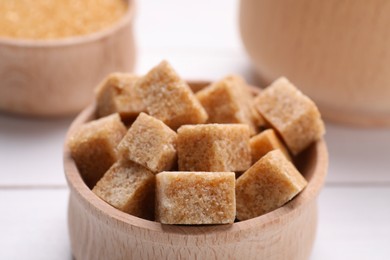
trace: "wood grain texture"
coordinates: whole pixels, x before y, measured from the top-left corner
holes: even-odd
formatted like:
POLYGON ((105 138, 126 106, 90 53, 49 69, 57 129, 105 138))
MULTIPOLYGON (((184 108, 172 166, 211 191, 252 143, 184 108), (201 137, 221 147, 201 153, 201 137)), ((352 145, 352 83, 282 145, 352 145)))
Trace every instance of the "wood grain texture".
POLYGON ((135 58, 135 46, 133 34, 133 23, 134 1, 130 0, 128 9, 125 15, 109 29, 83 36, 54 40, 17 40, 0 38, 0 109, 8 112, 36 116, 54 116, 72 114, 78 112, 92 100, 93 87, 108 74, 115 71, 124 71, 129 72, 133 70, 135 58))
MULTIPOLYGON (((70 189, 70 194, 68 214, 69 230, 73 253, 76 259, 239 259, 309 259, 316 232, 317 216, 317 197, 326 176, 328 160, 325 142, 322 140, 314 144, 299 156, 296 164, 309 182, 308 186, 294 199, 281 208, 259 217, 230 225, 190 226, 164 225, 132 216, 115 209, 94 195, 82 180, 66 146, 64 148, 64 170, 70 189)), ((95 111, 93 104, 83 111, 75 120, 69 130, 68 137, 81 124, 92 119, 95 111)), ((198 88, 199 84, 205 86, 204 82, 196 83, 192 86, 198 88)))
POLYGON ((296 1, 268 0, 241 0, 240 13, 240 25, 243 42, 260 76, 268 83, 282 75, 288 78, 317 103, 324 117, 336 121, 359 125, 390 126, 390 15, 390 2, 386 0, 376 0, 368 2, 363 0, 352 1, 342 0, 319 1, 301 0, 296 1))

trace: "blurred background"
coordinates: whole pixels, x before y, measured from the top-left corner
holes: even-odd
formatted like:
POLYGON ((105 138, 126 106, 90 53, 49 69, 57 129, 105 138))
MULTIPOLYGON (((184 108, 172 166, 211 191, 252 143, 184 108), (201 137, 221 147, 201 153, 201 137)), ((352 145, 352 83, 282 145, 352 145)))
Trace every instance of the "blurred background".
MULTIPOLYGON (((0 217, 0 259, 72 259, 67 230, 67 207, 68 191, 62 167, 62 147, 66 131, 74 116, 55 118, 39 118, 13 115, 5 112, 0 112, 0 203, 2 210, 0 217)), ((335 124, 326 120, 327 133, 325 138, 328 145, 330 160, 328 178, 319 199, 319 221, 318 232, 311 259, 390 259, 390 201, 390 129, 382 127, 358 127, 347 124, 335 124)), ((240 74, 251 84, 264 87, 264 83, 260 81, 241 40, 238 19, 239 2, 235 0, 206 1, 150 0, 136 1, 136 9, 134 23, 134 37, 136 45, 136 51, 134 71, 138 74, 143 74, 163 59, 167 59, 184 79, 201 79, 215 81, 230 73, 240 74)))

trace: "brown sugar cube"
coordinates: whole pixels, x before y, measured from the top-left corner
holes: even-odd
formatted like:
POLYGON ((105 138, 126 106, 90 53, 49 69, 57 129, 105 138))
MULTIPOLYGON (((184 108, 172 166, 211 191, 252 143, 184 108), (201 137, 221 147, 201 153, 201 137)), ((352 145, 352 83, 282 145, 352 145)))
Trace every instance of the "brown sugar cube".
POLYGON ((314 102, 304 95, 293 85, 285 78, 279 78, 257 96, 255 100, 255 105, 260 113, 279 133, 292 153, 292 154, 296 155, 309 146, 313 142, 321 138, 325 132, 324 125, 319 112, 314 102))
POLYGON ((137 118, 130 128, 127 133, 118 146, 118 149, 120 157, 126 160, 130 160, 143 166, 156 173, 165 170, 170 170, 173 165, 176 161, 177 155, 176 148, 177 134, 161 121, 142 112, 137 118))
POLYGON ((232 75, 212 84, 196 93, 196 96, 206 110, 209 116, 208 123, 241 123, 248 124, 252 135, 257 132, 260 116, 253 106, 253 96, 244 79, 240 76, 232 75))
POLYGON ((249 142, 249 126, 242 124, 202 124, 198 125, 187 125, 183 126, 178 129, 178 141, 177 145, 178 157, 178 165, 180 171, 207 171, 214 172, 243 171, 249 168, 251 164, 251 158, 249 142))
POLYGON ((136 87, 147 109, 148 114, 161 120, 170 127, 175 130, 182 125, 187 124, 197 124, 206 122, 208 116, 206 112, 199 102, 186 82, 181 79, 167 62, 163 61, 149 72, 136 83, 136 87))
POLYGON ((91 189, 96 183, 117 159, 117 152, 116 148, 122 138, 126 133, 127 130, 121 121, 119 114, 116 113, 87 123, 83 125, 72 134, 68 142, 68 146, 79 171, 85 182, 91 189))
POLYGON ((276 132, 272 129, 267 129, 260 133, 250 139, 250 143, 252 159, 252 164, 256 163, 259 159, 268 153, 268 152, 276 149, 280 149, 286 157, 287 159, 292 160, 290 156, 288 151, 284 145, 280 140, 275 133, 276 132))
POLYGON ((268 124, 267 123, 263 117, 258 111, 255 107, 255 100, 253 99, 252 105, 251 107, 253 112, 254 118, 254 122, 257 127, 257 132, 259 132, 263 129, 267 128, 268 124))
POLYGON ((264 156, 241 176, 236 180, 236 186, 237 219, 244 220, 256 217, 271 211, 283 205, 299 193, 308 183, 295 167, 284 155, 281 151, 277 149, 270 152, 264 156))
POLYGON ((139 78, 138 76, 122 73, 112 73, 99 85, 95 91, 97 110, 96 108, 97 117, 103 117, 113 113, 119 113, 123 121, 127 121, 134 120, 140 112, 146 111, 146 108, 141 99, 138 95, 135 89, 135 83, 139 78))
POLYGON ((235 196, 235 174, 232 172, 163 172, 156 175, 156 220, 164 224, 188 224, 192 225, 203 224, 223 224, 234 223, 236 211, 235 196))
POLYGON ((145 218, 152 220, 154 219, 154 207, 155 185, 155 175, 150 171, 144 167, 132 162, 119 161, 112 166, 97 183, 92 191, 102 199, 114 207, 122 211, 138 217, 145 218))

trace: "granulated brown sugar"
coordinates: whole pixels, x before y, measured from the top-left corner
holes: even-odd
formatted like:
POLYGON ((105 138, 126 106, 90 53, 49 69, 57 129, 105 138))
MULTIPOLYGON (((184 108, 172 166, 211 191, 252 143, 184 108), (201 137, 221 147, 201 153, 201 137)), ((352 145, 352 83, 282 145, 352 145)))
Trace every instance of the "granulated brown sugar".
POLYGON ((122 17, 128 8, 125 0, 82 0, 84 1, 75 0, 0 0, 0 37, 24 39, 55 39, 87 34, 105 29, 114 23, 122 17))

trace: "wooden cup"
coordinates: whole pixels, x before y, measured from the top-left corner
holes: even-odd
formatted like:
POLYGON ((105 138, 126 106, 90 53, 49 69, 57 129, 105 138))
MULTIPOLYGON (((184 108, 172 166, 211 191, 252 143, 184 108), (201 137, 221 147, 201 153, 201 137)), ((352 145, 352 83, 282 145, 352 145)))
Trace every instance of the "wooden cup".
MULTIPOLYGON (((262 216, 229 225, 192 226, 166 225, 136 217, 117 210, 99 198, 86 186, 81 177, 67 147, 64 147, 64 168, 70 191, 68 215, 70 239, 74 257, 78 259, 271 259, 281 259, 300 260, 309 258, 315 237, 317 222, 317 197, 323 184, 327 171, 328 158, 326 145, 323 139, 311 146, 298 157, 297 164, 298 168, 308 181, 308 186, 295 198, 282 207, 262 216)), ((85 109, 75 120, 72 124, 67 135, 67 140, 74 130, 84 123, 94 119, 95 107, 92 105, 85 109)), ((194 90, 208 84, 205 82, 190 82, 194 90)))
POLYGON ((35 116, 58 116, 72 114, 78 112, 92 101, 93 88, 108 74, 115 71, 129 72, 133 70, 135 58, 135 50, 133 32, 134 0, 128 0, 128 10, 120 20, 109 28, 95 33, 77 37, 53 40, 25 40, 0 38, 0 110, 12 113, 35 116))
POLYGON ((267 84, 282 75, 288 78, 316 102, 324 117, 339 122, 370 126, 390 126, 390 2, 386 0, 358 1, 334 0, 319 1, 301 0, 292 1, 274 0, 240 0, 240 29, 243 42, 248 53, 260 78, 267 84))

